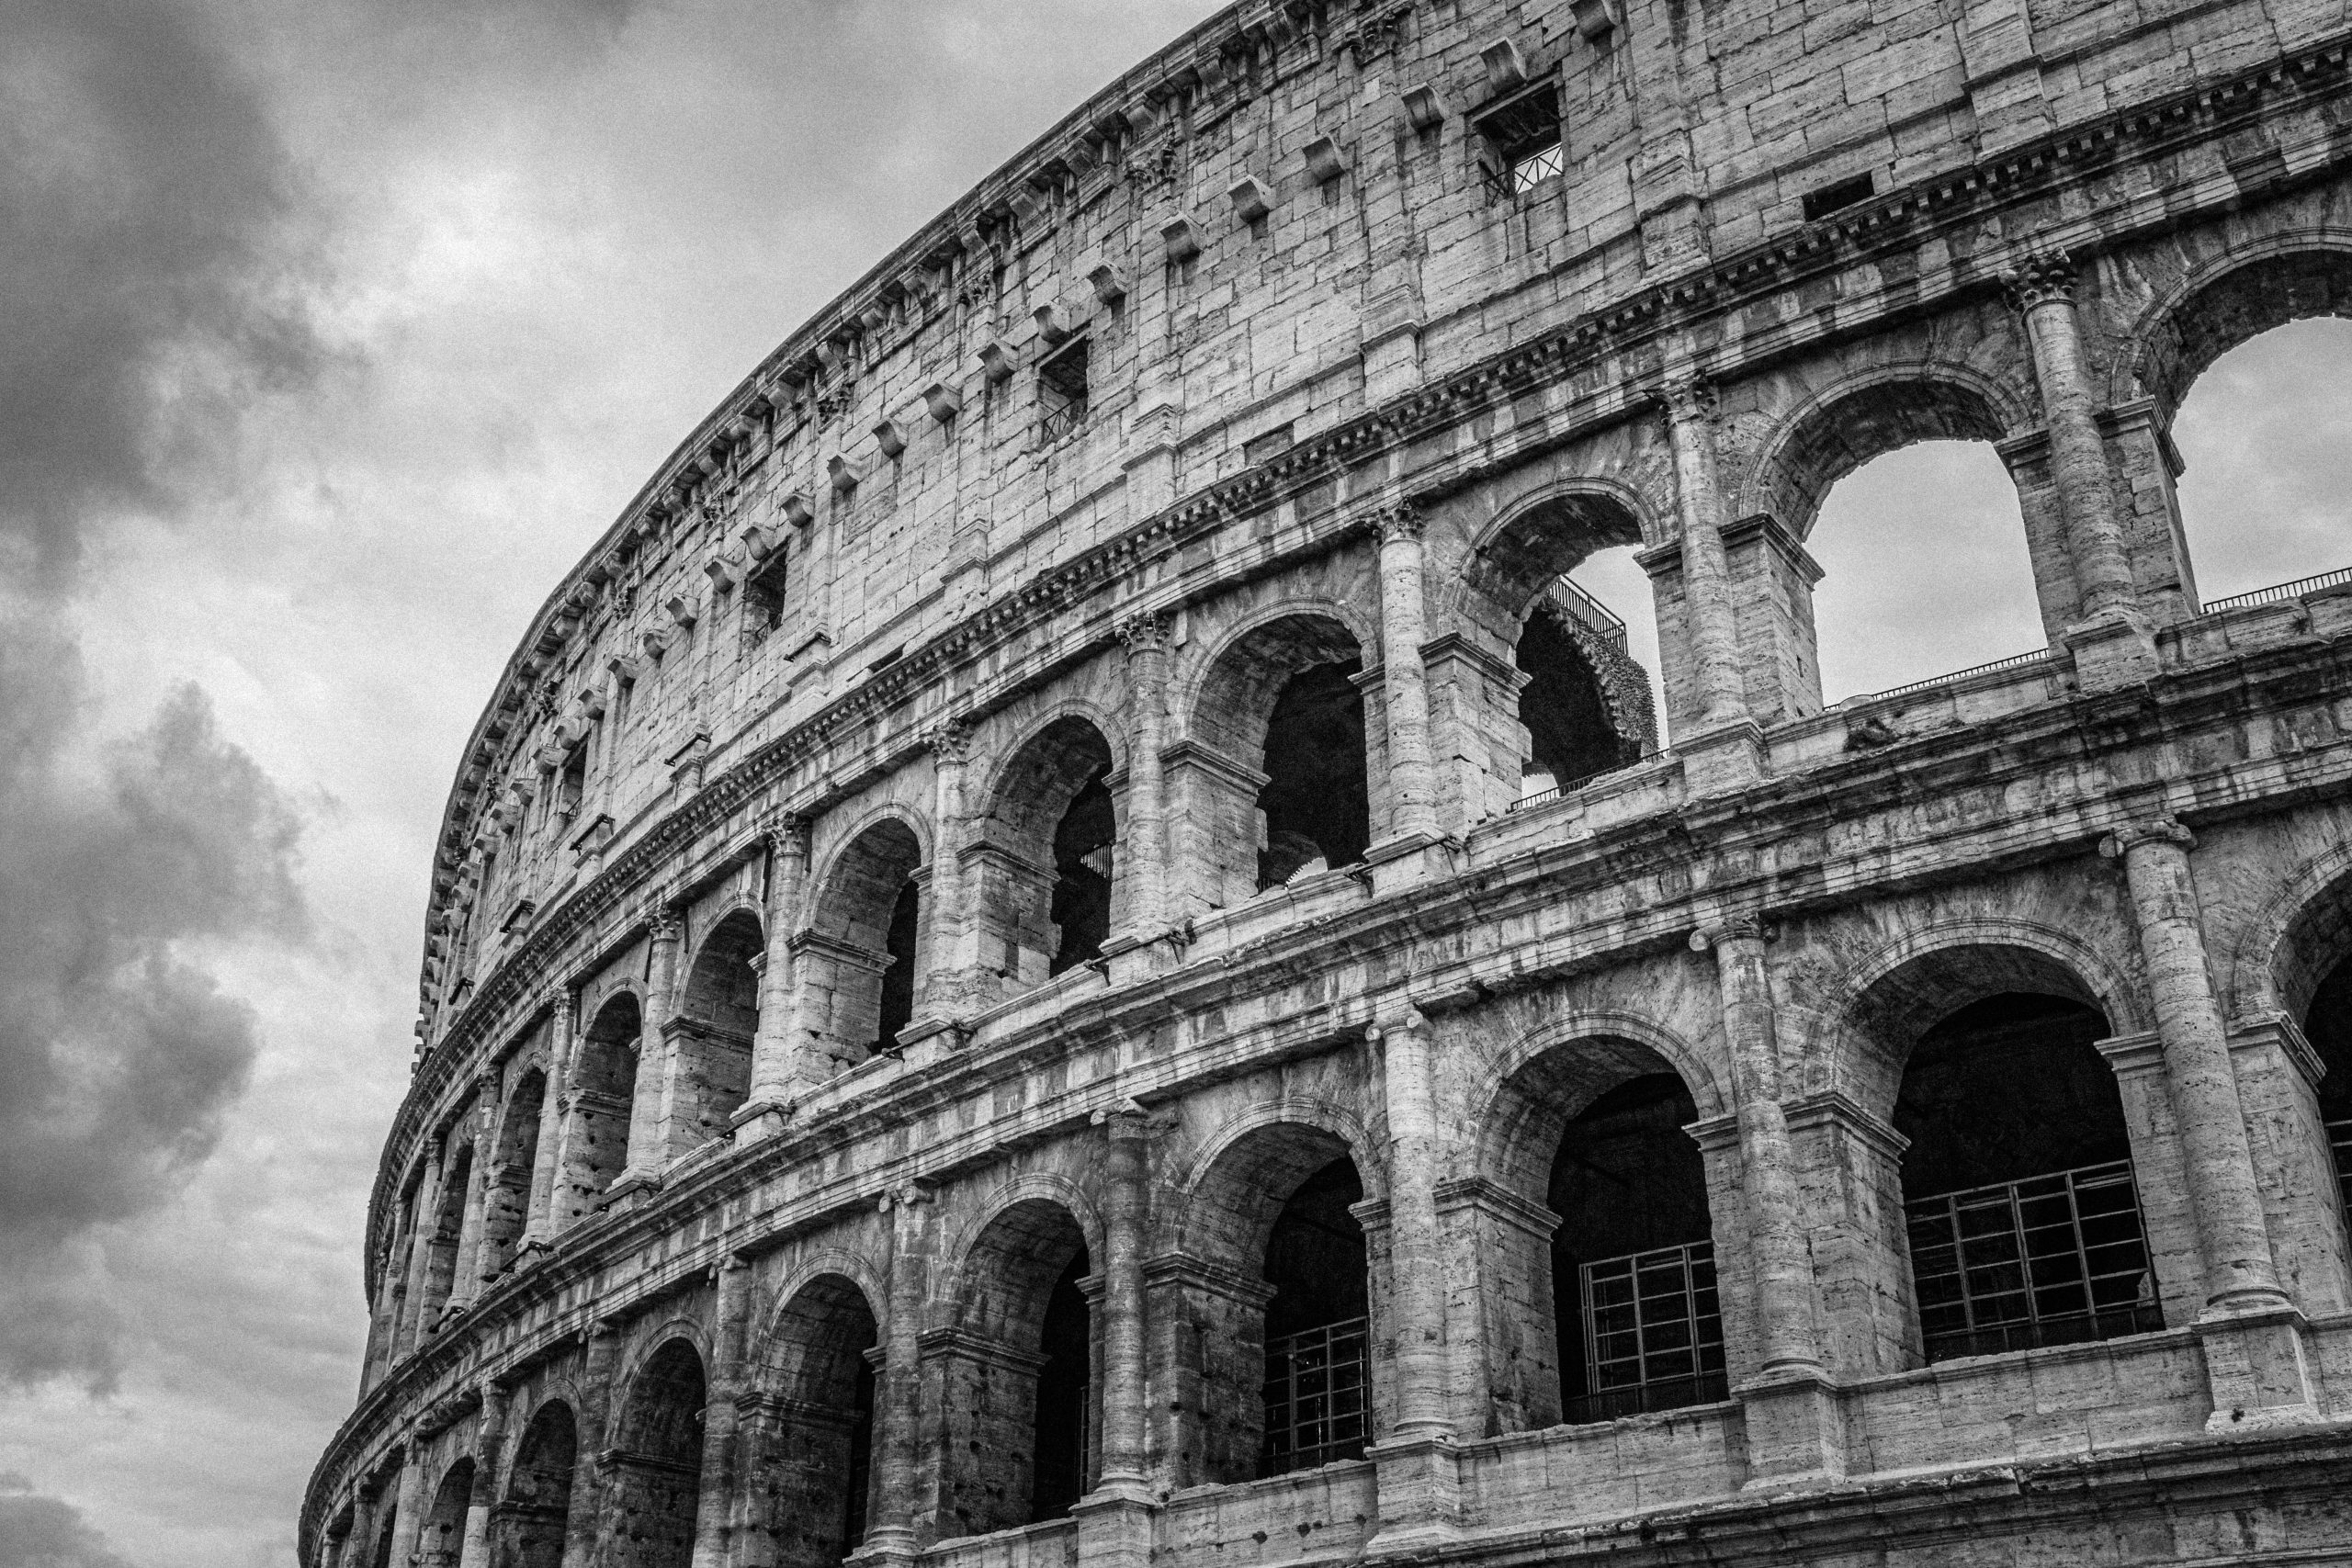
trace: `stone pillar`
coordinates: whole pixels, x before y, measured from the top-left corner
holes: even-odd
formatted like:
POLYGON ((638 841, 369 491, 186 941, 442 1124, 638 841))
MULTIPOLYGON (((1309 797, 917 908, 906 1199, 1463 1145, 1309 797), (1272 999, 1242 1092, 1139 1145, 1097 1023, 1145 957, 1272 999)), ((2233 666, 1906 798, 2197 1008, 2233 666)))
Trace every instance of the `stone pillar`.
POLYGON ((885 1558, 910 1558, 919 1548, 914 1525, 919 1502, 921 1436, 922 1341, 928 1285, 928 1214, 932 1194, 918 1184, 910 1183, 885 1195, 882 1207, 892 1216, 887 1322, 884 1328, 885 1358, 877 1403, 874 1465, 876 1473, 876 1500, 864 1554, 885 1558))
POLYGON ((662 1111, 668 1076, 668 1047, 664 1027, 675 1011, 684 928, 681 914, 666 906, 656 909, 649 923, 650 957, 646 1005, 641 1013, 640 1041, 625 1170, 613 1185, 617 1190, 632 1185, 658 1186, 662 1160, 662 1111))
POLYGON ((562 1114, 578 1032, 578 988, 567 987, 557 991, 551 998, 550 1032, 539 1125, 529 1179, 526 1221, 517 1249, 517 1259, 545 1246, 552 1235, 559 1148, 561 1140, 562 1114))
POLYGON ((1146 1377, 1143 1260, 1147 1213, 1146 1173, 1149 1122, 1142 1107, 1130 1100, 1102 1115, 1107 1140, 1103 1217, 1101 1409, 1101 1491, 1143 1493, 1146 1454, 1146 1377))
POLYGON ((1714 423, 1717 406, 1713 388, 1685 380, 1668 383, 1664 394, 1668 435, 1673 456, 1681 548, 1681 565, 1694 678, 1692 714, 1694 734, 1729 724, 1747 716, 1744 679, 1737 644, 1736 618, 1722 532, 1725 518, 1717 462, 1714 423))
POLYGON ((2097 621, 2136 607, 2137 600, 2114 500, 2073 291, 2076 273, 2069 256, 2061 252, 2030 256, 2007 280, 2024 318, 2050 434, 2051 462, 2060 494, 2080 619, 2097 621))
POLYGON ((1125 840, 1128 929, 1137 939, 1154 936, 1170 923, 1166 782, 1162 754, 1167 743, 1166 697, 1169 626, 1165 615, 1146 613, 1129 615, 1117 624, 1116 632, 1125 649, 1128 693, 1128 819, 1125 840))
POLYGON ((1843 1448, 1835 1393, 1829 1387, 1817 1346, 1815 1280, 1799 1204, 1795 1163, 1784 1110, 1772 996, 1761 922, 1751 918, 1732 919, 1692 934, 1693 949, 1714 951, 1727 1055, 1730 1059, 1745 1190, 1758 1365, 1757 1377, 1736 1391, 1747 1407, 1751 1484, 1799 1475, 1843 1474, 1843 1448))
POLYGON ((471 1488, 461 1537, 458 1568, 489 1568, 489 1525, 495 1500, 500 1454, 503 1447, 507 1403, 507 1392, 494 1382, 484 1382, 480 1391, 481 1404, 471 1488))
POLYGON ((620 1337, 614 1325, 602 1322, 587 1334, 576 1416, 577 1446, 571 1491, 568 1501, 562 1562, 584 1564, 597 1562, 604 1537, 602 1512, 606 1491, 605 1457, 610 1446, 610 1414, 613 1371, 620 1337))
POLYGON ((931 972, 922 980, 916 1005, 918 1017, 944 1021, 969 1010, 979 978, 974 963, 973 912, 969 907, 971 888, 961 856, 967 840, 965 772, 969 751, 970 726, 959 718, 947 718, 932 725, 922 736, 934 767, 933 848, 929 878, 926 951, 931 972))
POLYGON ((396 1361, 413 1352, 425 1339, 429 1327, 424 1323, 433 1239, 437 1228, 442 1179, 447 1154, 446 1138, 435 1138, 429 1148, 426 1171, 419 1180, 411 1226, 404 1301, 391 1359, 396 1361))
POLYGON ((2187 1168, 2188 1183, 2198 1232, 2208 1314, 2274 1308, 2286 1303, 2278 1281, 2230 1055, 2227 1029, 2211 983, 2188 852, 2194 837, 2176 821, 2161 818, 2124 826, 2101 843, 2102 854, 2123 861, 2187 1168))
POLYGON ((1427 678, 1420 649, 1426 637, 1422 536, 1425 520, 1409 504, 1385 508, 1377 517, 1381 612, 1381 646, 1390 804, 1389 838, 1427 840, 1438 836, 1434 761, 1431 750, 1427 678))
POLYGON ((1370 1453, 1378 1464, 1379 1549, 1400 1550, 1453 1535, 1458 1527, 1460 1475, 1447 1408, 1448 1342, 1445 1319, 1445 1271, 1435 1196, 1442 1161, 1428 1026, 1420 1013, 1408 1008, 1401 1016, 1367 1032, 1380 1051, 1387 1145, 1388 1206, 1391 1252, 1386 1276, 1395 1348, 1391 1414, 1370 1453))
POLYGON ((394 1523, 390 1561, 394 1568, 406 1568, 417 1560, 427 1500, 423 1495, 424 1483, 420 1438, 413 1431, 405 1442, 393 1507, 394 1523))
POLYGON ((2101 842, 2101 854, 2123 860, 2196 1224, 2205 1297, 2200 1326, 2213 1410, 2208 1427, 2216 1429, 2317 1419, 2315 1381, 2301 1314, 2279 1287, 2226 1030, 2210 968, 2188 855, 2193 835, 2167 817, 2126 825, 2101 842))
POLYGON ((699 1491, 692 1568, 726 1568, 730 1560, 730 1536, 737 1482, 738 1396, 742 1381, 752 1269, 743 1258, 730 1257, 718 1270, 716 1284, 716 1330, 712 1374, 707 1385, 699 1491))
POLYGON ((495 1075, 486 1073, 477 1079, 472 1133, 473 1156, 469 1167, 447 1308, 456 1309, 469 1305, 481 1288, 480 1257, 486 1209, 493 1174, 491 1168, 494 1152, 495 1117, 499 1083, 495 1075))
POLYGON ((737 1128, 756 1125, 762 1137, 780 1129, 783 1114, 793 1100, 797 1043, 801 1034, 797 1005, 797 990, 791 938, 805 895, 810 848, 808 820, 788 813, 773 819, 766 830, 769 862, 765 905, 765 949, 760 972, 758 1021, 753 1043, 747 1100, 732 1119, 737 1128))

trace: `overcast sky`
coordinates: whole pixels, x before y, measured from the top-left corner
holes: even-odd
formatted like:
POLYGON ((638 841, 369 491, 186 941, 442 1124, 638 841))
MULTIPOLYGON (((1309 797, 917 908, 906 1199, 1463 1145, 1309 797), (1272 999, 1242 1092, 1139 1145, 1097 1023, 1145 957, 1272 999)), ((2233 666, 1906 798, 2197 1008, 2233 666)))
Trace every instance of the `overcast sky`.
MULTIPOLYGON (((0 1564, 225 1568, 289 1564, 300 1485, 356 1390, 361 1217, 378 1146, 407 1076, 429 844, 458 748, 532 610, 670 448, 775 343, 890 246, 1092 90, 1213 8, 1200 0, 579 5, 546 0, 14 0, 0 16, 0 1564)), ((1840 486, 1817 529, 1826 681, 1833 697, 2017 651, 2037 641, 2007 484, 1981 448, 1905 453, 1840 486)), ((2210 594, 2352 561, 2338 502, 2352 410, 2342 322, 2263 342, 2211 372, 2182 418, 2186 495, 2210 594)))

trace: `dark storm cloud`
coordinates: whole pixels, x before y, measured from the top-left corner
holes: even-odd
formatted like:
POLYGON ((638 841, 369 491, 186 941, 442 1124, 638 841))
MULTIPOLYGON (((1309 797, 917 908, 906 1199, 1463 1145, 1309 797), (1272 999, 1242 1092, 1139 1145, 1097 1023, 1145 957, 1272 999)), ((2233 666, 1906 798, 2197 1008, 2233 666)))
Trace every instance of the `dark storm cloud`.
POLYGON ((300 826, 295 815, 251 758, 220 739, 203 695, 183 687, 136 737, 104 747, 92 765, 80 765, 73 745, 82 711, 73 647, 36 615, 0 626, 0 1381, 24 1386, 62 1375, 106 1386, 117 1370, 117 1337, 107 1287, 88 1233, 160 1203, 212 1146, 224 1108, 242 1090, 255 1047, 253 1017, 187 955, 191 941, 300 937, 307 918, 292 873, 300 826))
POLYGON ((11 1568, 130 1568, 127 1561, 109 1549, 103 1536, 85 1521, 79 1510, 60 1500, 34 1495, 29 1483, 21 1475, 0 1472, 0 1564, 11 1568))
POLYGON ((119 509, 165 513, 198 482, 216 473, 244 394, 298 381, 319 359, 301 304, 295 179, 261 103, 196 17, 163 0, 13 0, 0 35, 0 570, 53 589, 72 572, 93 517, 119 509))

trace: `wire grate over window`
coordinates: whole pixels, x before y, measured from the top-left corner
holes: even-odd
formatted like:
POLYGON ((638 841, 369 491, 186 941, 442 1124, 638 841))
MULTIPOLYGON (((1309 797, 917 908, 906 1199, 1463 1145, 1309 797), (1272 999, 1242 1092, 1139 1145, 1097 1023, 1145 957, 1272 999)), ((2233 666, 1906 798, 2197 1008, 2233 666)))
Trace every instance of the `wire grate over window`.
POLYGON ((2110 1338, 2161 1328, 2131 1164, 2118 1162, 1920 1199, 1905 1206, 1928 1360, 2110 1338))
POLYGON ((1727 1396, 1721 1317, 1712 1243, 1700 1242, 1581 1265, 1580 1270, 1588 1394, 1567 1401, 1566 1418, 1573 1425, 1719 1400, 1727 1396))
POLYGON ((2340 1201, 2348 1213, 2352 1213, 2352 1119, 2326 1123, 2326 1127, 2338 1183, 2340 1201))
POLYGON ((1354 1318, 1268 1341, 1263 1392, 1265 1424, 1259 1473, 1265 1477, 1363 1456, 1368 1428, 1367 1319, 1354 1318))

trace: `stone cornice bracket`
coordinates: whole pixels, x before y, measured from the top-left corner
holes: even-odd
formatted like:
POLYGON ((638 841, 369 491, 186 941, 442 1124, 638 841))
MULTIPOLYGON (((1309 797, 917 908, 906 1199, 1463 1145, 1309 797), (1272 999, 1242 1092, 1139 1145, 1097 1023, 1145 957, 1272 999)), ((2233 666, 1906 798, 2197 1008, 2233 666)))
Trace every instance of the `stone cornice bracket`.
POLYGON ((2099 852, 2103 858, 2118 859, 2132 848, 2144 843, 2156 842, 2175 844, 2185 850, 2194 846, 2195 837, 2192 831, 2169 816, 2160 816, 2126 824, 2113 830, 2099 842, 2099 852))
POLYGON ((934 722, 924 728, 919 737, 922 744, 938 761, 958 763, 967 760, 972 728, 968 721, 960 717, 946 717, 934 722))
POLYGON ((1167 647, 1170 634, 1170 618, 1166 613, 1159 611, 1136 611, 1117 620, 1114 626, 1114 635, 1129 653, 1163 650, 1167 647))
POLYGON ((2002 284, 2018 308, 2022 311, 2055 300, 2070 300, 2077 274, 2075 264, 2066 251, 2054 249, 2030 253, 2014 268, 2001 274, 2002 284))
POLYGON ((1418 542, 1421 539, 1427 525, 1427 518, 1413 502, 1408 501, 1383 507, 1374 513, 1367 522, 1380 543, 1385 544, 1394 541, 1418 542))
POLYGON ((1691 378, 1679 378, 1664 383, 1656 393, 1657 400, 1672 420, 1681 423, 1713 423, 1719 416, 1720 400, 1712 382, 1691 378))

